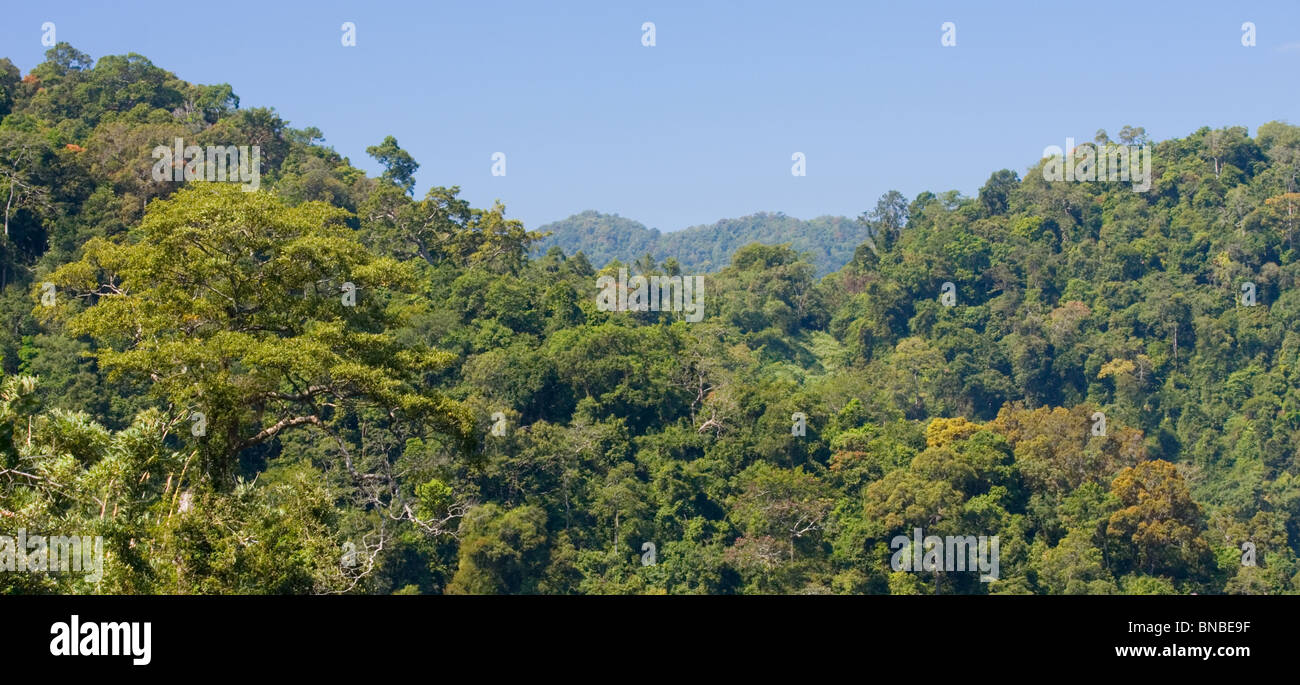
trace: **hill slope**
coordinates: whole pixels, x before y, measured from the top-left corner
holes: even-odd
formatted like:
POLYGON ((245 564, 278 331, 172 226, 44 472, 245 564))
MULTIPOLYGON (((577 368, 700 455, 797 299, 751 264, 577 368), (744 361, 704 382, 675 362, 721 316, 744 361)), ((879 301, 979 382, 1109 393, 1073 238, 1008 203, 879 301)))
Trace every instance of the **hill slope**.
POLYGON ((1041 171, 996 171, 974 199, 955 193, 887 194, 865 221, 879 239, 875 250, 837 236, 853 257, 829 276, 793 249, 744 241, 785 242, 800 230, 821 246, 852 222, 820 224, 764 214, 666 236, 591 213, 573 233, 610 252, 653 245, 708 269, 701 322, 676 311, 612 311, 597 304, 599 274, 586 259, 528 255, 537 238, 500 207, 472 208, 448 187, 416 199, 404 190, 414 160, 390 138, 375 148, 386 173, 373 179, 268 109, 241 109, 229 86, 188 84, 137 55, 90 58, 61 43, 28 75, 0 58, 0 194, 9 199, 0 262, 0 527, 101 534, 108 552, 100 581, 77 574, 0 573, 0 594, 27 593, 1021 593, 1300 593, 1300 126, 1207 129, 1153 144, 1149 192, 1118 182, 1050 182, 1041 171), (181 136, 198 144, 261 146, 261 188, 152 178, 152 150, 181 136), (994 583, 969 570, 897 568, 892 548, 920 527, 928 535, 1000 539, 994 583), (647 542, 656 546, 657 564, 641 564, 647 542))

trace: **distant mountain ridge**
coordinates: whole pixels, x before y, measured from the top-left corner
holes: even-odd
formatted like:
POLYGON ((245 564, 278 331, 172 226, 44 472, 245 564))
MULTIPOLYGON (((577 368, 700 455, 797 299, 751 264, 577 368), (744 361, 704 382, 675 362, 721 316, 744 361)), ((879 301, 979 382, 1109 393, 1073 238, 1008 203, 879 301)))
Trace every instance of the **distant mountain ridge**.
POLYGON ((658 262, 674 256, 686 271, 715 271, 729 263, 731 254, 744 245, 755 242, 771 245, 790 243, 795 250, 810 253, 819 277, 837 270, 850 261, 857 246, 868 239, 871 229, 855 219, 839 216, 825 216, 804 220, 778 213, 762 212, 665 233, 625 217, 588 210, 542 226, 537 230, 552 233, 534 247, 535 254, 543 254, 553 246, 558 246, 569 256, 581 250, 596 269, 615 259, 628 263, 648 253, 658 262))

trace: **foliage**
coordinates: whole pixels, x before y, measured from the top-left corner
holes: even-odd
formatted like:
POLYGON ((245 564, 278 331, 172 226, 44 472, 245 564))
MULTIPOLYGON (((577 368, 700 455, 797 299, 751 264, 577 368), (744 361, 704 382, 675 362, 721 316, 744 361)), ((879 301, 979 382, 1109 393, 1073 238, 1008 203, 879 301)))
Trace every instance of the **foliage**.
MULTIPOLYGON (((102 537, 105 574, 0 573, 0 593, 1291 593, 1300 592, 1300 186, 1300 128, 1281 123, 1203 130, 1154 144, 1152 189, 1136 193, 1128 183, 1047 183, 1040 168, 995 171, 973 199, 954 192, 886 193, 856 220, 762 214, 667 234, 590 211, 532 232, 497 205, 475 209, 451 186, 412 196, 417 161, 390 136, 370 150, 386 171, 371 179, 323 143, 320 130, 293 128, 270 109, 242 109, 229 85, 189 85, 137 54, 94 59, 61 43, 27 76, 0 59, 0 199, 8 201, 0 262, 0 530, 102 537), (253 193, 229 183, 152 181, 150 150, 181 136, 198 144, 260 146, 263 184, 253 193), (673 311, 601 311, 595 281, 622 268, 647 277, 707 273, 702 322, 673 311), (999 578, 952 568, 897 569, 892 541, 923 535, 998 537, 999 578)), ((1141 128, 1124 127, 1121 142, 1146 143, 1141 128)))

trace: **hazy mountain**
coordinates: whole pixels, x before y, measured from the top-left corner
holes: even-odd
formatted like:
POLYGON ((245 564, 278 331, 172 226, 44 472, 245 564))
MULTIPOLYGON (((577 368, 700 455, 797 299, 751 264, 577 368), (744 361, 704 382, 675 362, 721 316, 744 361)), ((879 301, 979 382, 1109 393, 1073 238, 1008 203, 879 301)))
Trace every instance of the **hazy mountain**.
POLYGON ((543 254, 553 246, 560 246, 568 256, 582 250, 595 267, 599 268, 613 259, 629 262, 647 253, 652 254, 658 263, 669 257, 675 257, 686 270, 714 271, 729 263, 731 254, 740 247, 753 242, 771 245, 790 243, 795 250, 809 253, 819 276, 838 270, 853 257, 854 249, 869 237, 869 228, 857 220, 839 216, 824 216, 809 220, 803 220, 780 213, 759 213, 665 233, 624 217, 588 210, 562 220, 541 226, 538 230, 552 233, 535 248, 535 254, 543 254))

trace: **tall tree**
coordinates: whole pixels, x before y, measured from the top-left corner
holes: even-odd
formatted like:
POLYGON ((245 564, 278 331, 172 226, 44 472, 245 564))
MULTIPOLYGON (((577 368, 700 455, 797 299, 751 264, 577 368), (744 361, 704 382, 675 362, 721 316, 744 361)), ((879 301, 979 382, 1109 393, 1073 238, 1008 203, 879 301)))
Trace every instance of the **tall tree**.
MULTIPOLYGON (((347 212, 314 202, 288 208, 272 194, 242 192, 237 185, 196 184, 152 205, 143 222, 120 240, 91 239, 80 260, 60 267, 49 279, 59 287, 58 304, 37 311, 66 320, 69 333, 95 338, 99 363, 115 378, 141 379, 176 412, 199 415, 206 431, 196 440, 208 472, 220 485, 233 483, 237 455, 294 429, 313 427, 328 434, 361 405, 376 404, 398 420, 447 432, 468 448, 473 442, 469 412, 428 385, 426 377, 453 362, 450 353, 400 342, 394 335, 409 310, 413 275, 409 265, 370 254, 343 224, 347 212)), ((354 469, 353 455, 340 439, 338 452, 349 471, 354 469)), ((375 480, 354 472, 359 484, 375 480)))
POLYGON ((382 178, 396 185, 408 194, 414 193, 414 174, 420 166, 409 153, 400 147, 395 137, 388 135, 379 145, 371 146, 366 149, 367 154, 376 159, 384 168, 382 178))

